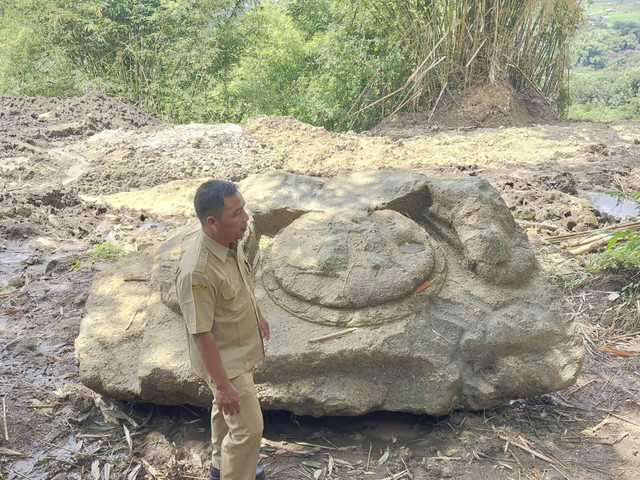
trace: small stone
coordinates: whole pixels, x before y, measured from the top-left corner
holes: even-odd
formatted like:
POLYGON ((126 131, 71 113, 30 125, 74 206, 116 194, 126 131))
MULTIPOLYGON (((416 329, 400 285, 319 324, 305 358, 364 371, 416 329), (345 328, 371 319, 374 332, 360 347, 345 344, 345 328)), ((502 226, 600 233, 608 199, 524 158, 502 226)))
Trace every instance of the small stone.
POLYGON ((20 287, 24 285, 24 280, 21 274, 9 280, 8 285, 14 287, 20 287))
POLYGON ((48 251, 54 251, 58 249, 57 245, 55 241, 49 238, 45 237, 38 237, 35 241, 35 245, 36 249, 48 251))
POLYGON ((49 127, 47 130, 48 134, 53 137, 63 137, 78 134, 82 132, 83 126, 80 122, 70 122, 49 127))
POLYGON ((203 139, 201 137, 197 137, 189 140, 189 145, 193 148, 201 148, 202 146, 203 139))
POLYGON ((22 294, 13 300, 16 304, 20 306, 24 305, 29 302, 30 298, 29 296, 25 294, 22 294))
POLYGON ((32 213, 32 209, 26 205, 22 205, 16 208, 16 213, 21 216, 26 218, 30 217, 32 213))
POLYGON ((32 266, 30 265, 35 265, 43 263, 44 259, 41 257, 37 255, 32 255, 22 262, 25 265, 32 266))
POLYGON ((73 301, 73 304, 77 306, 82 306, 86 303, 88 296, 88 291, 84 291, 75 297, 73 301))
POLYGON ((51 214, 47 217, 50 224, 55 227, 58 228, 61 226, 61 222, 60 221, 55 215, 51 214))

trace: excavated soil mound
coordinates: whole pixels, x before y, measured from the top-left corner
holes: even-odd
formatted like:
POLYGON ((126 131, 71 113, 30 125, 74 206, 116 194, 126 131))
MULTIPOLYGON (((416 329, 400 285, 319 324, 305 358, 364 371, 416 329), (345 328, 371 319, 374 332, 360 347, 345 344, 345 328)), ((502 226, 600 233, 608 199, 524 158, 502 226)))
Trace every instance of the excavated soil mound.
POLYGON ((507 84, 477 86, 461 92, 454 92, 443 97, 432 116, 427 113, 405 113, 386 118, 370 131, 370 135, 384 135, 395 139, 412 137, 423 134, 429 130, 484 127, 488 128, 524 126, 538 124, 548 124, 557 122, 556 111, 532 90, 525 90, 517 93, 507 84))
POLYGON ((0 96, 0 158, 12 157, 38 153, 44 148, 50 148, 52 143, 66 143, 70 140, 90 136, 103 130, 120 128, 129 129, 161 124, 161 121, 152 117, 136 107, 118 98, 110 98, 99 92, 92 91, 80 97, 69 99, 35 97, 23 98, 0 96))

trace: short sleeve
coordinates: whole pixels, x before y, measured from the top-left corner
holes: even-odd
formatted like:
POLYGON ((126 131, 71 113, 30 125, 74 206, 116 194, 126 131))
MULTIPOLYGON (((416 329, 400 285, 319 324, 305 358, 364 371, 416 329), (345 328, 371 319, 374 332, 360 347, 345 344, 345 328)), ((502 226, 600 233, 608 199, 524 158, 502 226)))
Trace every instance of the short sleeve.
POLYGON ((204 275, 196 272, 190 272, 179 276, 176 281, 177 294, 179 303, 187 329, 190 334, 194 334, 206 332, 212 330, 215 310, 215 292, 210 284, 204 275))

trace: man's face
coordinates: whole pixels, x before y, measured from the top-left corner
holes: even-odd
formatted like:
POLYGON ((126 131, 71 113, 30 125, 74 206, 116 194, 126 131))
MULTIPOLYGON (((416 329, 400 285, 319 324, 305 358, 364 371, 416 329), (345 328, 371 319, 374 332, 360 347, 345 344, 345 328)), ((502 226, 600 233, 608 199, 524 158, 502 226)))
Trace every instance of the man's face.
POLYGON ((217 234, 222 240, 232 242, 241 239, 245 234, 249 217, 244 209, 245 202, 239 191, 233 195, 228 196, 224 198, 225 207, 221 212, 216 219, 217 234))

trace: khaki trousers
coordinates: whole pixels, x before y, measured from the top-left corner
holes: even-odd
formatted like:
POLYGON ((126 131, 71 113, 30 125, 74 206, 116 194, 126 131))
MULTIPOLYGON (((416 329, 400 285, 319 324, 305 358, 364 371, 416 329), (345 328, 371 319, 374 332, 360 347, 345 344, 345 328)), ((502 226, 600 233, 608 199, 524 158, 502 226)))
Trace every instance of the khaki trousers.
MULTIPOLYGON (((253 380, 253 371, 249 371, 230 380, 238 392, 240 399, 240 412, 235 415, 226 415, 219 411, 215 399, 212 406, 211 421, 211 438, 213 447, 212 456, 212 465, 220 470, 222 480, 255 480, 263 429, 263 419, 255 386, 253 380)), ((210 384, 211 389, 215 392, 215 387, 210 384)))

